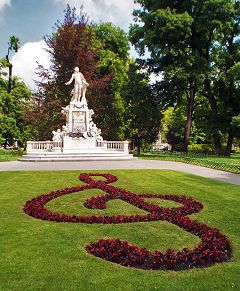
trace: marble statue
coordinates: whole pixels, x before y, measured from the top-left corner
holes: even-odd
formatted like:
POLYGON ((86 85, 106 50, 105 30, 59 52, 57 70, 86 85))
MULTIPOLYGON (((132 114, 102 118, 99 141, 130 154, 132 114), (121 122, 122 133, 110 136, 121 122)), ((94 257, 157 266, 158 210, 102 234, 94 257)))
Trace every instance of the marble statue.
MULTIPOLYGON (((69 85, 74 82, 73 94, 72 98, 70 102, 66 107, 62 107, 61 113, 65 116, 66 120, 66 124, 62 126, 62 130, 53 131, 53 140, 55 147, 59 145, 70 151, 78 149, 78 147, 86 149, 91 148, 96 148, 96 142, 102 142, 101 129, 99 129, 93 120, 94 111, 88 108, 87 100, 86 100, 85 96, 87 88, 89 85, 86 80, 83 74, 80 72, 78 67, 75 67, 71 79, 64 84, 69 85)), ((97 146, 101 147, 100 145, 97 146)))
POLYGON ((93 137, 96 137, 94 138, 98 141, 103 141, 103 139, 101 135, 101 129, 99 129, 93 121, 90 121, 90 126, 89 135, 93 137))
POLYGON ((57 129, 57 131, 52 131, 53 137, 53 142, 58 143, 62 142, 62 133, 60 129, 57 129))
POLYGON ((67 135, 69 132, 68 123, 67 125, 63 125, 62 128, 62 133, 63 135, 67 135))
POLYGON ((73 96, 71 100, 71 102, 79 102, 86 103, 86 98, 85 96, 87 88, 89 85, 86 80, 83 74, 80 72, 78 67, 75 67, 74 69, 74 73, 73 73, 71 78, 67 83, 66 81, 65 85, 68 85, 72 83, 74 79, 74 88, 72 91, 73 96))

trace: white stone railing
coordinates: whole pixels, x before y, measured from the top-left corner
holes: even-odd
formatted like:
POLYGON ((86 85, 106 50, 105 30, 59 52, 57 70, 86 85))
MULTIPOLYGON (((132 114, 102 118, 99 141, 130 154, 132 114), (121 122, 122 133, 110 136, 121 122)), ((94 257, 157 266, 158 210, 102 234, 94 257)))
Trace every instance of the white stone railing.
POLYGON ((51 151, 53 146, 53 142, 51 141, 27 141, 27 150, 28 154, 30 152, 42 152, 51 151))
MULTIPOLYGON (((28 141, 27 144, 27 153, 45 152, 58 151, 62 150, 64 148, 62 142, 44 141, 28 141)), ((117 151, 121 152, 128 153, 128 141, 104 141, 100 142, 96 142, 96 148, 102 148, 107 151, 117 151)))
POLYGON ((128 153, 128 141, 103 141, 102 143, 101 141, 101 146, 103 147, 107 150, 112 151, 110 150, 114 151, 117 151, 124 152, 128 153))
POLYGON ((63 142, 61 141, 57 142, 52 142, 52 147, 55 148, 62 148, 63 146, 63 142))
POLYGON ((27 151, 28 153, 33 152, 49 152, 53 150, 55 148, 62 148, 62 142, 44 141, 27 141, 27 151))

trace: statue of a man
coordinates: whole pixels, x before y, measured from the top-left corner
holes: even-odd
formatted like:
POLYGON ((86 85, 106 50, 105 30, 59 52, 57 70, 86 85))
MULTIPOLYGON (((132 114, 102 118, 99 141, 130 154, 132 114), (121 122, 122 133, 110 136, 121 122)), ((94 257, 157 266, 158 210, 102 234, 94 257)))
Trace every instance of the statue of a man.
POLYGON ((57 131, 52 131, 53 136, 52 140, 53 138, 53 142, 58 143, 62 141, 62 137, 63 135, 60 129, 57 129, 57 131))
POLYGON ((82 73, 80 72, 78 67, 76 67, 74 68, 74 72, 72 75, 71 79, 67 82, 64 84, 67 85, 71 84, 73 80, 75 81, 74 83, 73 96, 71 100, 71 102, 77 101, 75 102, 81 102, 81 100, 84 104, 86 101, 86 100, 85 96, 87 88, 89 85, 86 80, 82 73))

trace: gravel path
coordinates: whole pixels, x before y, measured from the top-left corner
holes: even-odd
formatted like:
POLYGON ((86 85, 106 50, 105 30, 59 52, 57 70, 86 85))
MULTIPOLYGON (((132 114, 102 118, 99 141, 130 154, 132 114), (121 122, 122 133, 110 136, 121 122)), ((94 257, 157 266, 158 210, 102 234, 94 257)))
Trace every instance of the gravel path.
POLYGON ((163 169, 180 171, 193 174, 204 177, 215 179, 221 181, 226 182, 237 185, 240 185, 240 174, 236 174, 193 165, 177 162, 154 160, 149 160, 133 159, 135 160, 117 161, 83 161, 71 162, 73 161, 65 162, 19 162, 21 161, 1 162, 0 165, 0 171, 19 171, 58 170, 102 170, 125 169, 163 169))

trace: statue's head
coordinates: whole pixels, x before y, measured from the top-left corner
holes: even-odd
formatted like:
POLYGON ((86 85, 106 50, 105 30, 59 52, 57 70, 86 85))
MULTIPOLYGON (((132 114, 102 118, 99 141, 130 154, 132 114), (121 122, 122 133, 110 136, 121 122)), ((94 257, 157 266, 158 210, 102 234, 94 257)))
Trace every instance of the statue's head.
POLYGON ((75 67, 74 70, 74 72, 78 73, 79 71, 79 67, 75 67))

